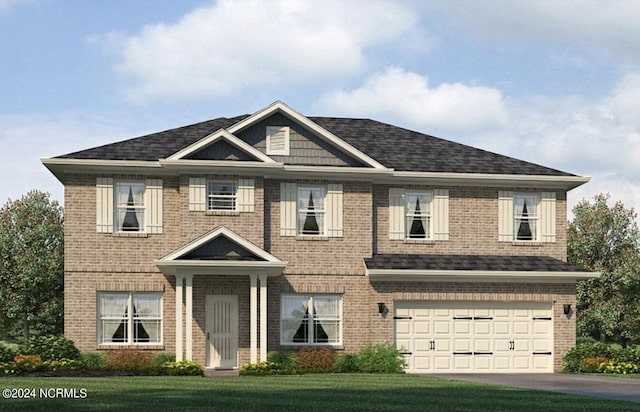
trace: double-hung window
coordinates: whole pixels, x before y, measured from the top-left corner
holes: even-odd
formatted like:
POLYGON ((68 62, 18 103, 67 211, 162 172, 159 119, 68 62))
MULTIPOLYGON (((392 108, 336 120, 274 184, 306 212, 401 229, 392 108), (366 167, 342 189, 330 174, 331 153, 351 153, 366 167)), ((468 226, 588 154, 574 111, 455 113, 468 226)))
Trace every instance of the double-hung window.
POLYGON ((237 211, 237 183, 233 181, 207 181, 207 210, 214 211, 237 211))
POLYGON ((117 182, 115 186, 116 191, 115 202, 117 231, 122 232, 145 232, 145 184, 141 182, 117 182))
POLYGON ((431 239, 431 205, 432 197, 431 192, 425 191, 416 191, 405 193, 405 239, 431 239))
POLYGON ((157 344, 162 342, 162 293, 124 293, 120 292, 112 293, 105 292, 98 295, 98 343, 103 344, 157 344))
POLYGON ((516 194, 514 197, 514 212, 513 216, 514 220, 514 239, 520 241, 534 241, 538 240, 538 198, 536 195, 522 194, 516 194))
POLYGON ((297 230, 298 235, 312 235, 321 236, 325 235, 325 197, 326 191, 325 187, 315 186, 298 186, 297 211, 298 219, 297 230))
POLYGON ((283 295, 281 301, 281 345, 333 345, 342 343, 342 320, 341 299, 340 295, 283 295))

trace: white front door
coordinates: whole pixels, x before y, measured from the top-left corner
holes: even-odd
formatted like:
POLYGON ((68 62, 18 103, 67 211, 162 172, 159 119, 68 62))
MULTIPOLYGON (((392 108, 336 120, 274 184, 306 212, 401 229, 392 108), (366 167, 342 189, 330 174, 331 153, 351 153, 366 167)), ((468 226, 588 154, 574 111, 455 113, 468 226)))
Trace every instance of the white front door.
POLYGON ((206 343, 207 347, 206 354, 206 361, 207 367, 212 368, 230 369, 238 367, 238 295, 206 295, 206 343))

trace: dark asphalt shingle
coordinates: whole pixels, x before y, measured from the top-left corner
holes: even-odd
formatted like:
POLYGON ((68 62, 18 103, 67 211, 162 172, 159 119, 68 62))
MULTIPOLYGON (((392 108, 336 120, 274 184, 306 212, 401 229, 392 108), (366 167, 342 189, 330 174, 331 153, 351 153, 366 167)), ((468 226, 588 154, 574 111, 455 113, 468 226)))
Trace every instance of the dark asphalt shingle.
POLYGON ((587 272, 581 268, 551 257, 543 256, 502 256, 480 255, 438 255, 416 254, 379 254, 372 257, 363 259, 368 270, 383 269, 428 270, 449 270, 531 272, 535 271, 544 272, 587 272))
MULTIPOLYGON (((320 117, 308 117, 313 121, 385 166, 400 171, 527 175, 562 176, 574 176, 569 173, 498 154, 376 121, 367 119, 320 117)), ((249 116, 244 115, 233 118, 220 118, 152 134, 60 156, 57 158, 109 160, 132 160, 153 161, 166 158, 222 128, 227 128, 249 116)))

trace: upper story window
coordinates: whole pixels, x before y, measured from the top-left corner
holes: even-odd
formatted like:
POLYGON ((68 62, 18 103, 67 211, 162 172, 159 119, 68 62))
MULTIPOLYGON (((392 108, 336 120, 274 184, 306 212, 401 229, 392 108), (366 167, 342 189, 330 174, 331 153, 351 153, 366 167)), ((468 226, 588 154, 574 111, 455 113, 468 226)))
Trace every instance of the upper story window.
POLYGON ((538 197, 534 195, 516 194, 514 197, 514 239, 520 241, 534 241, 538 240, 538 197))
POLYGON ((116 191, 115 202, 116 230, 120 232, 145 232, 145 184, 141 182, 117 182, 115 187, 116 191))
POLYGON ((556 227, 557 223, 556 204, 556 192, 521 193, 501 190, 498 194, 498 241, 527 243, 546 242, 556 242, 556 227))
POLYGON ((290 152, 290 126, 266 126, 266 146, 267 144, 266 153, 268 155, 284 155, 288 156, 290 152))
POLYGON ((423 191, 418 191, 414 192, 407 192, 405 195, 405 239, 431 239, 431 204, 432 196, 431 192, 423 191))
POLYGON ((237 186, 236 182, 230 181, 209 181, 207 184, 207 210, 216 211, 237 211, 237 186))
POLYGON ((298 235, 310 235, 323 236, 325 233, 325 195, 326 191, 324 187, 314 186, 300 186, 298 189, 297 213, 298 217, 297 231, 298 235))
POLYGON ((98 343, 103 344, 156 344, 162 342, 162 293, 126 293, 118 292, 116 293, 99 293, 98 298, 98 343))

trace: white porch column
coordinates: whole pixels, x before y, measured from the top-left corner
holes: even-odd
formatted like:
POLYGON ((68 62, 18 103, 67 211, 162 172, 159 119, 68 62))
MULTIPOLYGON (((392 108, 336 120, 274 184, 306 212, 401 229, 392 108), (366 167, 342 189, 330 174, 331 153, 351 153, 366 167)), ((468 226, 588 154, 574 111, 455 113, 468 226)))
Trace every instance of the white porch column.
POLYGON ((257 295, 257 274, 251 274, 250 277, 250 363, 257 363, 257 295))
POLYGON ((267 274, 259 274, 260 286, 260 361, 262 362, 267 360, 267 274))
POLYGON ((176 361, 180 361, 183 360, 183 312, 182 313, 183 305, 183 284, 184 276, 180 274, 176 274, 175 308, 176 312, 175 311, 176 319, 175 324, 176 340, 175 344, 176 348, 176 361))
POLYGON ((193 274, 187 274, 186 277, 186 331, 186 354, 185 356, 186 360, 192 360, 193 335, 192 331, 193 315, 193 307, 192 290, 193 274))

